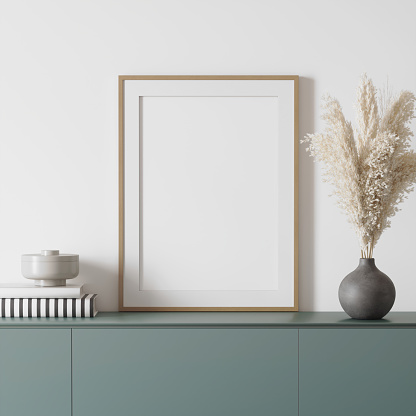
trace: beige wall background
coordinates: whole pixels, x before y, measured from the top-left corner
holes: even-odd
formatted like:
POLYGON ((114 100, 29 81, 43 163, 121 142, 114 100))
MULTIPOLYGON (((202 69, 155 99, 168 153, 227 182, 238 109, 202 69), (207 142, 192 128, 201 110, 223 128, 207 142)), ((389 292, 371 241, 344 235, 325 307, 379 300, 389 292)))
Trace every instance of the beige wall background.
MULTIPOLYGON (((379 87, 388 80, 394 90, 409 89, 416 92, 416 26, 414 22, 416 3, 411 0, 350 0, 346 1, 316 0, 279 1, 257 0, 162 0, 60 1, 0 0, 0 282, 23 282, 20 272, 20 255, 49 247, 80 254, 81 272, 76 281, 85 283, 89 291, 99 294, 98 306, 101 311, 117 310, 118 235, 117 76, 121 74, 134 75, 275 75, 296 74, 300 76, 300 135, 321 130, 320 97, 327 91, 339 99, 348 118, 353 118, 353 101, 360 74, 366 71, 379 87)), ((359 248, 353 231, 329 195, 331 188, 320 181, 320 165, 315 165, 300 146, 300 310, 340 310, 337 295, 339 283, 358 264, 359 248)), ((376 264, 395 281, 397 293, 394 311, 416 310, 416 197, 413 193, 381 240, 375 252, 376 264)))

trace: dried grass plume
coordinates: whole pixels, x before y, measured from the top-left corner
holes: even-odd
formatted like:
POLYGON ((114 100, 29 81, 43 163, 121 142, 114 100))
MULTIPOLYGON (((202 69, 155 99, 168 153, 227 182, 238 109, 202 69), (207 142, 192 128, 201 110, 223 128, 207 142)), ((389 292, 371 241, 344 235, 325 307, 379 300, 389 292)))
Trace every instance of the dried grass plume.
POLYGON ((373 83, 367 76, 363 74, 357 93, 357 115, 355 128, 345 119, 339 102, 331 96, 324 96, 322 118, 327 126, 323 133, 308 134, 303 141, 309 144, 308 150, 313 157, 324 164, 324 180, 334 185, 334 193, 341 208, 345 211, 359 238, 362 258, 373 258, 373 250, 384 230, 390 226, 390 218, 400 210, 396 206, 402 202, 413 189, 416 181, 416 154, 410 147, 410 141, 413 134, 409 126, 415 111, 415 95, 408 91, 403 91, 395 96, 385 92, 378 95, 373 83))

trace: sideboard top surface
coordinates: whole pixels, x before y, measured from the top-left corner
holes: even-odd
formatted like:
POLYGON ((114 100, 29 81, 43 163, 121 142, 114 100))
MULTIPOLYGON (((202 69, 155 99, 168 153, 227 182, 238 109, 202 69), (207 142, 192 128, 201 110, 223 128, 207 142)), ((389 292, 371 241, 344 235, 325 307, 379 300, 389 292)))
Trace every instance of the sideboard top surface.
POLYGON ((364 327, 395 327, 399 328, 404 327, 416 328, 416 312, 391 312, 382 320, 352 320, 343 312, 100 312, 93 318, 0 318, 0 328, 23 327, 54 327, 79 328, 86 327, 90 328, 111 327, 138 327, 142 328, 151 327, 253 327, 297 328, 320 327, 364 327))

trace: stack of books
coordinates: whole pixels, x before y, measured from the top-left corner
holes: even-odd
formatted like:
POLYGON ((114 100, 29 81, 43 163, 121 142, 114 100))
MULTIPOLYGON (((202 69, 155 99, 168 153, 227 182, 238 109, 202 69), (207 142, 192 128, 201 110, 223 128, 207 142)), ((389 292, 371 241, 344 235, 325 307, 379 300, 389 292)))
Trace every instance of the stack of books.
POLYGON ((18 285, 14 284, 0 284, 0 317, 93 317, 97 314, 96 305, 96 294, 85 294, 83 290, 83 285, 71 285, 56 287, 39 287, 27 284, 18 285))

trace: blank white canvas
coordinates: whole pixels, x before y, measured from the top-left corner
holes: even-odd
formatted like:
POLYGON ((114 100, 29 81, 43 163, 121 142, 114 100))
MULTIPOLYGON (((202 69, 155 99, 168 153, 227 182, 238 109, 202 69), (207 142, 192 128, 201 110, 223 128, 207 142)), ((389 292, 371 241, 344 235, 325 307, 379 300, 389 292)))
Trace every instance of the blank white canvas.
POLYGON ((142 178, 142 245, 140 290, 278 290, 278 101, 277 97, 143 97, 141 102, 142 178))

